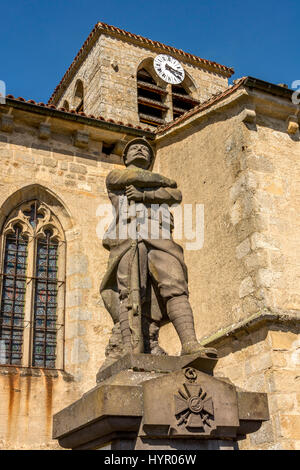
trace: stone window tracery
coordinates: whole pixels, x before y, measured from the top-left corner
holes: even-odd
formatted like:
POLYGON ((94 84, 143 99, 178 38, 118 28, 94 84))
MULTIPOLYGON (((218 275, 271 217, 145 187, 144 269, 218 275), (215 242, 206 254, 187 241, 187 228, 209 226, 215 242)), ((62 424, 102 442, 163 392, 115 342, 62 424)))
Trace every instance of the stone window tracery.
POLYGON ((1 286, 0 298, 1 302, 0 317, 0 363, 30 367, 55 368, 63 368, 63 353, 62 348, 63 340, 65 275, 65 241, 63 231, 58 220, 50 208, 44 202, 34 200, 22 204, 12 211, 6 221, 1 234, 1 286))

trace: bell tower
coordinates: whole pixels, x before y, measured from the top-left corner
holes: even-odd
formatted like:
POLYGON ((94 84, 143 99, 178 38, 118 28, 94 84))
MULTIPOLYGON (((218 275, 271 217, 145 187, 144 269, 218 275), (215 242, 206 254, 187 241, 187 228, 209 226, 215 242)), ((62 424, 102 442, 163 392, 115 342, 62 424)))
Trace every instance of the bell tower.
POLYGON ((76 111, 126 124, 139 125, 143 128, 154 128, 177 118, 196 105, 205 101, 215 94, 221 92, 228 87, 228 79, 233 73, 233 69, 196 56, 163 44, 103 23, 97 23, 49 100, 49 103, 70 111, 76 111), (153 62, 162 57, 162 65, 156 69, 153 62))

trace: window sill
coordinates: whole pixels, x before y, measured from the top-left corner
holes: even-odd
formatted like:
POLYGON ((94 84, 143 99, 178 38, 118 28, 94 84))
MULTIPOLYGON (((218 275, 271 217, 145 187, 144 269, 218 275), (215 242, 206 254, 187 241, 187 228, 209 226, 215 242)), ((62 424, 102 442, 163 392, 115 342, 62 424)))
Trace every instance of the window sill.
POLYGON ((2 364, 4 365, 0 365, 0 376, 17 375, 21 377, 29 377, 27 376, 35 377, 39 377, 44 376, 54 378, 58 378, 62 377, 65 382, 71 382, 75 381, 74 376, 60 369, 49 369, 34 367, 27 367, 10 365, 6 365, 2 364))

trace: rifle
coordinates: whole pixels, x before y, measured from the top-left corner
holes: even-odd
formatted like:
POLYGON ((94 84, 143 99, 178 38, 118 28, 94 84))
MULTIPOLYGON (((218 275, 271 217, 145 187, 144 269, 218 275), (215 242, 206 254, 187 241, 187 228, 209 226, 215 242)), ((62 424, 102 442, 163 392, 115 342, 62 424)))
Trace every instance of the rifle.
POLYGON ((130 275, 130 280, 129 284, 130 288, 129 295, 129 308, 128 315, 129 325, 131 332, 131 336, 132 352, 136 354, 144 352, 143 336, 142 329, 142 314, 140 292, 140 282, 139 259, 139 253, 136 226, 136 210, 135 201, 130 201, 130 206, 129 208, 131 229, 130 234, 131 240, 131 250, 132 254, 131 258, 130 275))

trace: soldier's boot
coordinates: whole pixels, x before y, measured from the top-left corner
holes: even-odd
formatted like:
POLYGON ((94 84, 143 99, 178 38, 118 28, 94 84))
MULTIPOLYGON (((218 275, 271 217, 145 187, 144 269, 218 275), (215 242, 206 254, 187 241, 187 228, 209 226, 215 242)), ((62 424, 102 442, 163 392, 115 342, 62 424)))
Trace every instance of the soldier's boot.
POLYGON ((175 328, 182 345, 181 355, 186 355, 200 352, 209 357, 217 358, 217 351, 213 348, 205 348, 197 341, 194 324, 193 314, 187 295, 182 295, 180 296, 174 297, 168 300, 167 305, 167 313, 175 328))
POLYGON ((142 326, 144 345, 144 353, 148 354, 157 355, 167 355, 167 353, 163 350, 159 344, 159 327, 157 322, 144 316, 142 319, 142 326))
POLYGON ((128 300, 127 298, 120 300, 120 307, 119 316, 120 328, 123 346, 123 353, 130 352, 132 351, 131 334, 130 326, 129 325, 128 304, 128 300))

